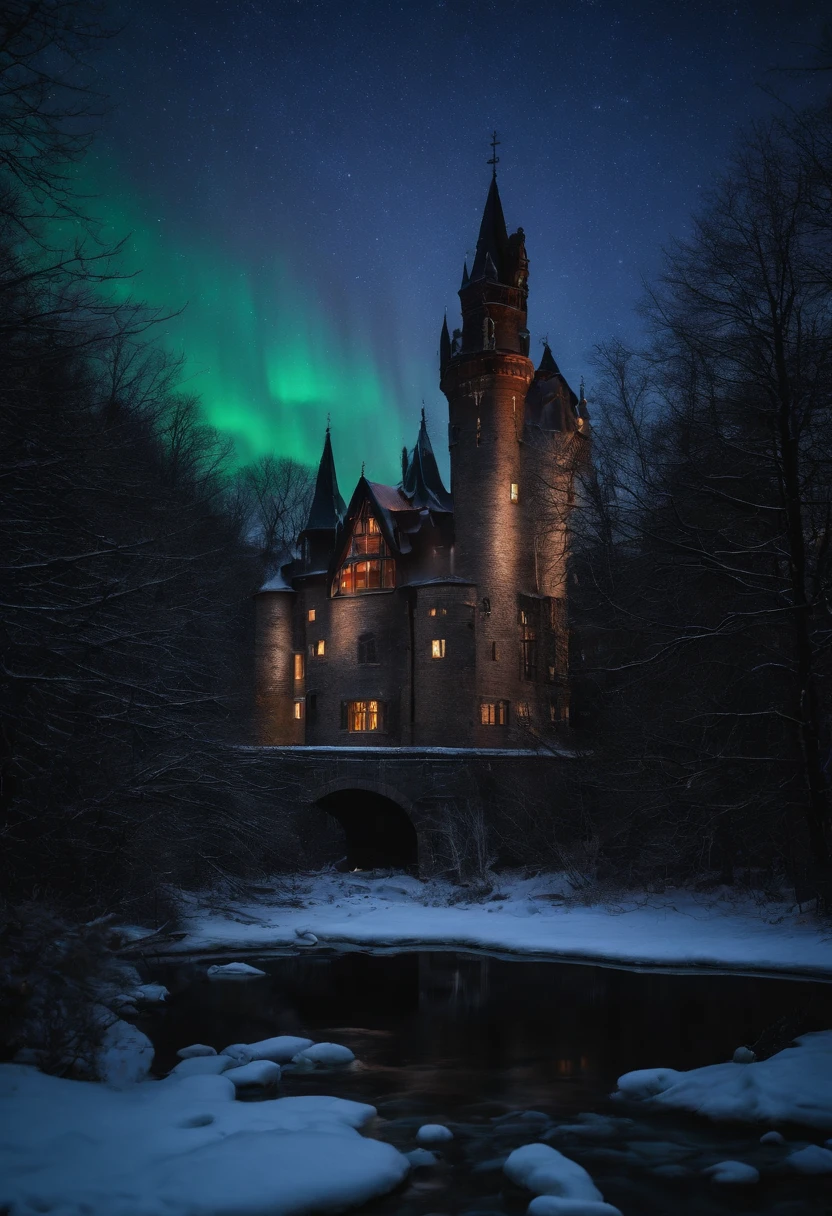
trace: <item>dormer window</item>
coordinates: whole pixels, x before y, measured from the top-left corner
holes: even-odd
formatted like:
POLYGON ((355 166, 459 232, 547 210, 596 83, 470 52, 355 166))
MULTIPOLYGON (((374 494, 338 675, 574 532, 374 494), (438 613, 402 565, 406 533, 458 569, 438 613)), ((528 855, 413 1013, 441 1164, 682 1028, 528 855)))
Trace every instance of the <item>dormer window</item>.
POLYGON ((378 519, 371 513, 369 503, 365 503, 353 529, 349 549, 336 578, 334 589, 335 595, 351 595, 380 590, 392 589, 396 586, 395 564, 381 530, 378 519))

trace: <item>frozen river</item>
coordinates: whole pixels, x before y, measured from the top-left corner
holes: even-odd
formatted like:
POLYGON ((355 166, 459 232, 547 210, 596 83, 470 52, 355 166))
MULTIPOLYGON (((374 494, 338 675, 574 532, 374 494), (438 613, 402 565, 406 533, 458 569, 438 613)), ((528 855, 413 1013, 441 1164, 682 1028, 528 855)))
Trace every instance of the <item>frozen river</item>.
MULTIPOLYGON (((618 1076, 632 1069, 660 1066, 685 1069, 730 1059, 736 1046, 756 1043, 766 1031, 772 1051, 801 1031, 832 1028, 832 984, 717 974, 683 975, 547 962, 511 961, 445 951, 382 955, 318 952, 255 961, 268 975, 248 982, 211 982, 204 960, 154 966, 148 977, 166 984, 171 994, 167 1006, 141 1023, 156 1047, 156 1068, 162 1074, 176 1063, 176 1049, 195 1041, 221 1048, 284 1033, 344 1043, 358 1058, 349 1070, 283 1077, 281 1095, 326 1093, 373 1104, 381 1116, 369 1132, 406 1152, 415 1148, 415 1130, 425 1122, 446 1123, 455 1132, 437 1164, 415 1169, 404 1188, 370 1204, 365 1210, 400 1216, 521 1216, 530 1195, 509 1183, 500 1166, 509 1152, 520 1145, 541 1139, 583 1164, 603 1193, 626 1216, 736 1212, 792 1216, 825 1216, 830 1210, 830 1178, 798 1178, 778 1166, 779 1146, 759 1144, 761 1128, 719 1126, 690 1116, 653 1114, 609 1100, 618 1076), (701 1174, 702 1168, 725 1159, 748 1161, 762 1170, 762 1180, 754 1189, 716 1185, 701 1174)), ((795 1129, 790 1140, 808 1142, 810 1135, 795 1129)))

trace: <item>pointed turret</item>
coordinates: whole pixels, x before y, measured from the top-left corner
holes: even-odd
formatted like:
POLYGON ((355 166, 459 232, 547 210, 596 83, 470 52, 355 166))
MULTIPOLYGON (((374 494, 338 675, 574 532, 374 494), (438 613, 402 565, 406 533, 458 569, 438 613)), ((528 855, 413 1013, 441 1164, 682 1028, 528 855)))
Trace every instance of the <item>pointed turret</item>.
POLYGON ((508 235, 495 175, 491 181, 481 224, 473 267, 471 273, 471 282, 486 277, 486 260, 489 255, 497 272, 497 280, 502 282, 502 272, 508 245, 508 235))
POLYGON ((550 347, 547 341, 544 341, 544 349, 537 369, 535 378, 541 378, 561 375, 560 370, 554 358, 550 347))
POLYGON ((330 435, 329 425, 326 431, 324 446, 318 470, 314 494, 308 520, 304 532, 315 531, 334 531, 342 521, 346 508, 344 501, 339 491, 330 435))
POLYGON ((417 442, 409 457, 402 481, 402 492, 415 508, 449 512, 453 509, 451 497, 443 485, 426 427, 425 413, 423 409, 417 442))
POLYGON ((440 339, 440 375, 444 370, 451 357, 451 341, 447 323, 447 316, 444 316, 440 339))
POLYGON ((463 274, 461 283, 460 290, 464 289, 468 284, 470 280, 467 264, 467 258, 464 262, 463 274))
POLYGON ((574 431, 578 429, 579 403, 578 398, 568 385, 555 360, 548 342, 544 341, 543 354, 525 399, 525 425, 531 427, 538 427, 545 431, 574 431))

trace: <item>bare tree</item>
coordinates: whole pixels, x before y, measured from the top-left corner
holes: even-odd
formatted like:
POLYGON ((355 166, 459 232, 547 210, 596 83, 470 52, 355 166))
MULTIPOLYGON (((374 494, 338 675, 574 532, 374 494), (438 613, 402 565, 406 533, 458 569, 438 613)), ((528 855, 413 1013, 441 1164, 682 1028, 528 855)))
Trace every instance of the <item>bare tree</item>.
POLYGON ((314 471, 309 467, 289 458, 267 455, 240 470, 239 479, 245 503, 249 536, 256 545, 267 568, 273 569, 276 565, 292 556, 298 537, 308 518, 314 487, 314 471))

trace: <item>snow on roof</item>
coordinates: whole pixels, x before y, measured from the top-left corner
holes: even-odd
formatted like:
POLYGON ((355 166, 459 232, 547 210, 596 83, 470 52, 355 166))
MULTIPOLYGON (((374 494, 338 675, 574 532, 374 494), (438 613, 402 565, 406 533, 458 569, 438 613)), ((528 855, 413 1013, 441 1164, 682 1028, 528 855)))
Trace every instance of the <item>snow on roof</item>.
POLYGON ((285 580, 281 569, 261 586, 256 594, 271 592, 275 592, 292 591, 293 589, 285 580))

